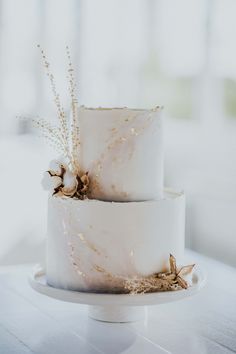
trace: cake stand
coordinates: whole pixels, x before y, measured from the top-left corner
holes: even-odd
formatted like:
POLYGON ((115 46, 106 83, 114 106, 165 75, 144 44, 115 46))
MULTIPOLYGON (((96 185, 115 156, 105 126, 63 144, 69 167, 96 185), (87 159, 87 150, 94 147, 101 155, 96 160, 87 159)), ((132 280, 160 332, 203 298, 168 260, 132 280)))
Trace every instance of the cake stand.
POLYGON ((151 293, 133 295, 127 294, 107 294, 82 292, 60 289, 49 286, 46 281, 45 271, 40 266, 36 266, 29 279, 30 284, 34 290, 40 293, 56 299, 69 302, 89 305, 89 317, 90 317, 96 320, 108 322, 131 322, 140 320, 145 317, 145 307, 151 305, 158 305, 183 299, 196 294, 205 285, 206 279, 205 273, 197 266, 193 273, 192 286, 185 290, 171 291, 151 293))

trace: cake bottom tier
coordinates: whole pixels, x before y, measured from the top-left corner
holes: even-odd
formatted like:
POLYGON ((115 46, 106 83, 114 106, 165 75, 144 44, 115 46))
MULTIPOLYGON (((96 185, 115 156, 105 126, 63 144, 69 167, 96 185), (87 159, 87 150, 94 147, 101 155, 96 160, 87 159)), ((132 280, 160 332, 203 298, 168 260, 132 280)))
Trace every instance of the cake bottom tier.
POLYGON ((147 276, 157 272, 164 271, 168 268, 169 253, 172 253, 180 264, 182 263, 184 247, 185 213, 185 194, 172 191, 166 191, 163 199, 150 201, 136 202, 107 202, 95 200, 88 200, 80 201, 69 198, 49 197, 48 213, 47 255, 46 272, 48 285, 59 288, 81 291, 100 292, 122 292, 123 280, 135 276, 147 276))

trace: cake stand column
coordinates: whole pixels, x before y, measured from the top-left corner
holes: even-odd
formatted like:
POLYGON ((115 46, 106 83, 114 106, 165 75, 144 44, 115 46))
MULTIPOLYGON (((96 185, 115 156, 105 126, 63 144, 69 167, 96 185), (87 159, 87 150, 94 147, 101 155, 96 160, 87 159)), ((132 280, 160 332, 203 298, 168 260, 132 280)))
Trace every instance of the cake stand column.
POLYGON ((109 322, 133 322, 137 321, 142 320, 145 318, 146 311, 146 307, 144 306, 118 306, 109 305, 105 306, 89 306, 88 314, 90 318, 100 321, 109 322))

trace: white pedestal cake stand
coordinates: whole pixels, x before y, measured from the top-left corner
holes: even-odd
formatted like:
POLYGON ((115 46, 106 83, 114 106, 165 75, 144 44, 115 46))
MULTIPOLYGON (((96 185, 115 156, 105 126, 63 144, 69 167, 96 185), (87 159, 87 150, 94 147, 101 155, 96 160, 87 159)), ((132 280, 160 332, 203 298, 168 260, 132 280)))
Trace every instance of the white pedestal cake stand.
POLYGON ((41 267, 37 266, 29 279, 29 281, 33 289, 40 293, 59 300, 76 303, 89 305, 89 317, 97 320, 109 322, 131 322, 143 319, 145 315, 145 306, 152 305, 156 305, 176 301, 194 295, 205 285, 206 277, 204 273, 200 268, 196 268, 193 273, 192 286, 185 290, 172 291, 151 293, 134 295, 126 294, 110 294, 90 293, 73 291, 55 288, 48 285, 46 281, 45 271, 41 267))

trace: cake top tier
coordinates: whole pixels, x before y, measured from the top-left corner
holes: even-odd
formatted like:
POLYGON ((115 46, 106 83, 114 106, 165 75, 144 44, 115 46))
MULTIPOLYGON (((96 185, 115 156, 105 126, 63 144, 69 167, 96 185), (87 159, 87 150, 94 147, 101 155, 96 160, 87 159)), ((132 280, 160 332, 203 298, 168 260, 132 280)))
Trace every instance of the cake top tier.
POLYGON ((54 99, 59 126, 53 126, 48 122, 42 119, 34 121, 52 145, 64 156, 52 166, 46 174, 50 181, 45 180, 54 195, 62 195, 79 199, 92 198, 113 201, 136 201, 161 198, 163 187, 163 149, 161 107, 157 107, 153 109, 105 108, 94 108, 78 107, 75 77, 69 47, 65 47, 68 61, 67 71, 68 85, 71 107, 71 121, 67 116, 56 87, 54 76, 51 71, 51 67, 43 49, 38 45, 47 76, 49 80, 54 99))
POLYGON ((157 107, 151 110, 141 109, 117 108, 87 108, 82 106, 78 108, 79 131, 79 137, 80 145, 78 151, 78 159, 81 169, 89 172, 90 180, 90 192, 89 197, 97 199, 115 201, 136 201, 162 198, 163 182, 163 147, 161 107, 157 107))

